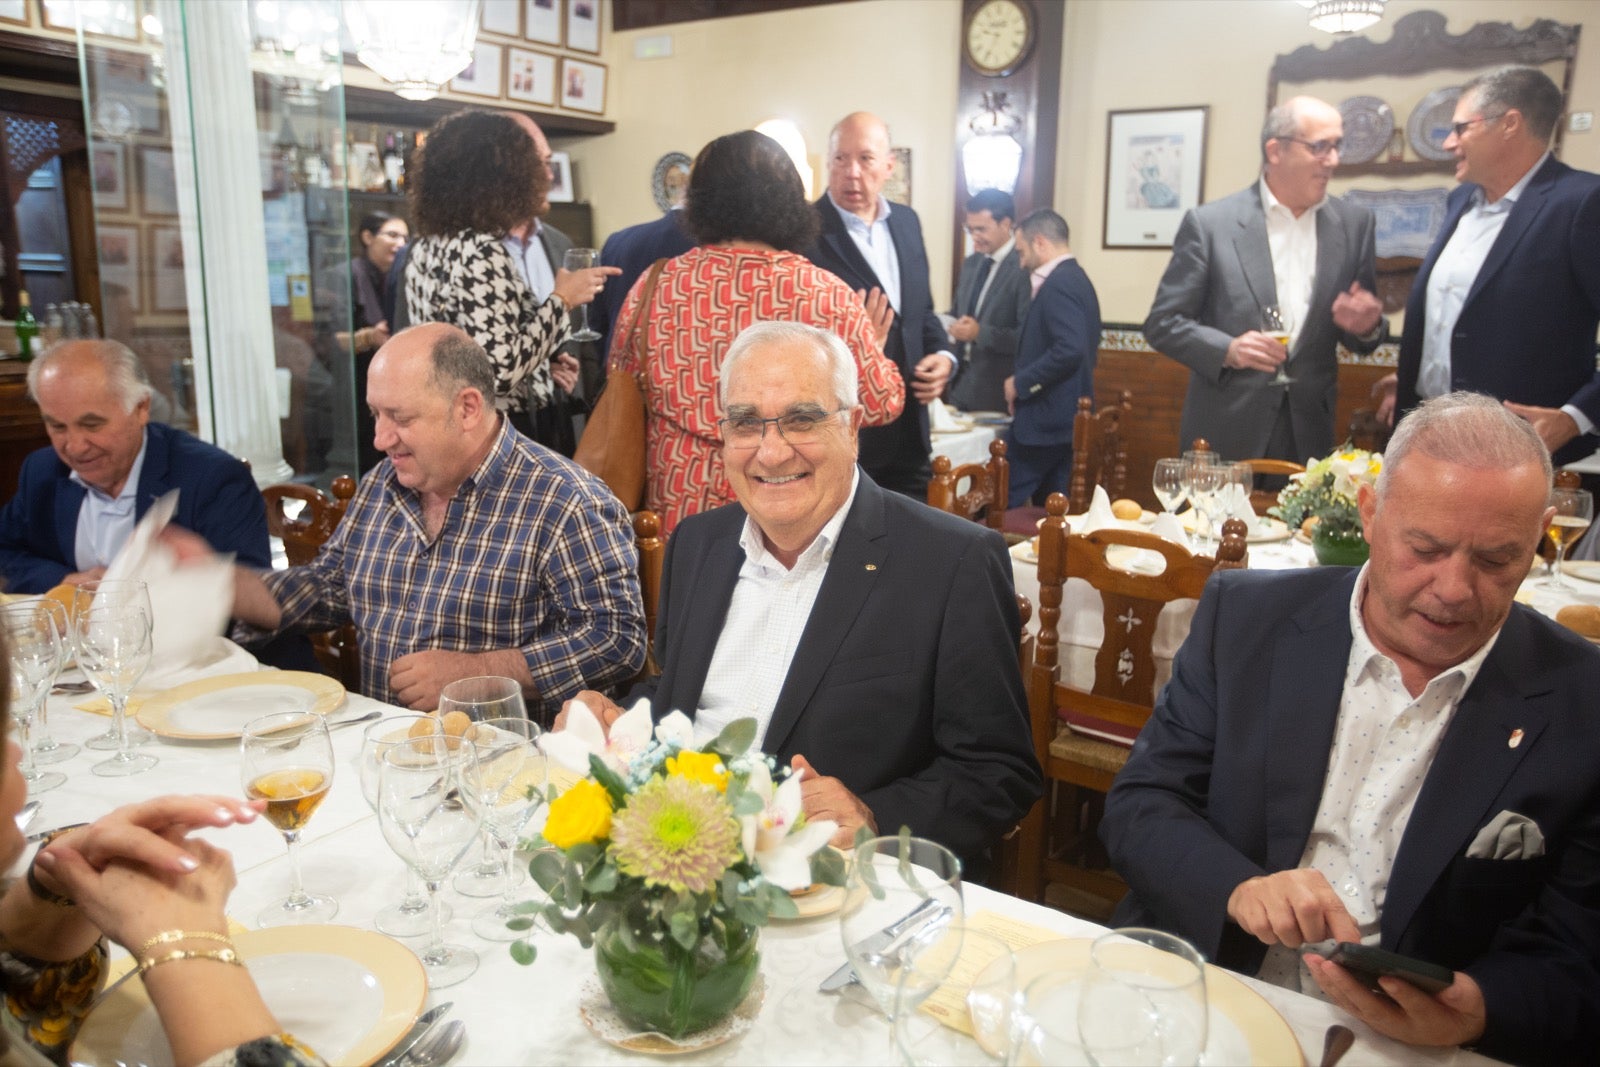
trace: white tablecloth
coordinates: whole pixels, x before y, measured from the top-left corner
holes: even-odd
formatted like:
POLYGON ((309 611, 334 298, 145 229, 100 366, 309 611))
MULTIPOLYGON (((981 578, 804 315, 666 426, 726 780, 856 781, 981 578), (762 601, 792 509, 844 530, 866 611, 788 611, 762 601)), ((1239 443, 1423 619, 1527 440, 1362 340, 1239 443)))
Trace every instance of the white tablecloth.
MULTIPOLYGON (((504 944, 477 941, 469 931, 473 916, 492 903, 444 890, 455 914, 445 933, 451 940, 474 945, 482 956, 479 970, 466 982, 429 994, 429 1004, 454 1001, 452 1016, 467 1022, 468 1041, 456 1062, 466 1064, 643 1063, 657 1061, 606 1046, 587 1031, 576 1013, 580 986, 593 972, 590 956, 572 939, 541 935, 537 962, 525 969, 512 962, 504 944)), ((767 992, 755 1030, 726 1045, 675 1061, 684 1063, 741 1064, 891 1063, 886 1023, 854 1002, 816 993, 816 985, 844 961, 835 918, 821 918, 771 926, 762 934, 762 966, 767 992)), ((338 763, 329 797, 307 825, 302 852, 304 880, 311 891, 332 894, 341 902, 337 922, 369 928, 374 913, 400 897, 404 880, 403 867, 386 846, 358 787, 354 766, 362 727, 334 732, 338 763)), ((241 793, 236 743, 156 743, 149 749, 162 760, 154 771, 126 778, 99 778, 88 770, 103 754, 86 752, 56 767, 69 775, 66 785, 44 794, 35 830, 90 819, 119 804, 171 791, 241 793)), ((240 876, 229 913, 249 927, 260 910, 288 892, 288 869, 282 837, 263 820, 252 825, 207 833, 208 838, 232 852, 240 876)), ((1248 980, 1292 1024, 1306 1058, 1316 1063, 1327 1024, 1347 1020, 1330 1004, 1248 980)), ((1094 936, 1101 927, 973 885, 964 890, 969 913, 987 909, 1051 928, 1068 937, 1094 936)), ((1412 1050, 1355 1026, 1359 1039, 1347 1063, 1374 1064, 1484 1062, 1466 1052, 1412 1050)), ((53 731, 59 739, 81 742, 104 728, 108 720, 71 709, 75 698, 51 697, 53 731)), ((333 718, 355 717, 382 705, 355 695, 333 718)))
POLYGON ((947 455, 955 466, 970 463, 986 463, 989 459, 989 445, 996 435, 995 427, 987 426, 976 426, 957 432, 935 432, 931 434, 931 456, 947 455))

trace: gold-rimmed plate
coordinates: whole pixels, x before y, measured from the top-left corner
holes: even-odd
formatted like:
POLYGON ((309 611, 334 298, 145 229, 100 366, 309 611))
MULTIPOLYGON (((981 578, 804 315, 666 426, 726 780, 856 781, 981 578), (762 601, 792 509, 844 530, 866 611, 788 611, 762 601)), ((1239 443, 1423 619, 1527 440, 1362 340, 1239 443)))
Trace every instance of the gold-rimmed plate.
POLYGON ((1565 576, 1582 580, 1588 582, 1600 583, 1600 561, 1592 560, 1567 560, 1562 562, 1562 572, 1565 576))
MULTIPOLYGON (((403 1036, 421 1012, 428 991, 421 960, 406 946, 375 932, 336 924, 280 927, 236 934, 233 941, 279 1025, 333 1065, 374 1063, 403 1036)), ((173 1056, 142 982, 130 981, 114 989, 88 1016, 69 1052, 71 1063, 99 1067, 171 1064, 173 1056)))
MULTIPOLYGON (((1267 516, 1258 516, 1251 530, 1247 536, 1247 543, 1252 544, 1277 542, 1290 539, 1295 533, 1283 521, 1267 516)), ((1192 509, 1180 515, 1180 522, 1186 531, 1194 533, 1199 521, 1196 517, 1192 509)))
POLYGON ((337 681, 322 674, 294 671, 256 671, 199 679, 148 697, 139 707, 136 717, 140 724, 162 738, 185 740, 216 740, 237 739, 249 721, 264 715, 282 712, 305 712, 326 715, 344 705, 347 693, 337 681))

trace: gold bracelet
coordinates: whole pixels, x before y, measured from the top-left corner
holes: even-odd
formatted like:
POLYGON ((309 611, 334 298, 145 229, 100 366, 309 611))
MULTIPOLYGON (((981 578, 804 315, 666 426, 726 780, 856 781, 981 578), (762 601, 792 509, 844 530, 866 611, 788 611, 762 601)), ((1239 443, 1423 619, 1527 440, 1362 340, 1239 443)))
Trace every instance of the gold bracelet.
POLYGON ((165 955, 141 960, 138 966, 139 973, 143 975, 153 968, 166 963, 184 960, 207 959, 243 967, 243 962, 231 947, 217 950, 177 950, 165 955))
POLYGON ((194 939, 214 941, 232 948, 231 938, 224 934, 220 934, 209 931, 187 931, 179 929, 172 929, 157 933, 142 943, 134 956, 141 958, 157 945, 166 944, 194 939))

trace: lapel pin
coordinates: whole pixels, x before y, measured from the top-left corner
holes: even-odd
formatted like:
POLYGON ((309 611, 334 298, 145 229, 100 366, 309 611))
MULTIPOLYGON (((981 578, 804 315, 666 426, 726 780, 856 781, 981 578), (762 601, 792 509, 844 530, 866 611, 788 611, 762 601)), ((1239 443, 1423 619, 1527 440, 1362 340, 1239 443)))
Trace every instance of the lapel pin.
POLYGON ((1524 736, 1524 731, 1520 728, 1516 728, 1511 733, 1508 740, 1508 748, 1515 749, 1521 744, 1524 736))
POLYGON ((865 566, 865 570, 869 571, 875 571, 877 568, 877 564, 867 563, 865 566))

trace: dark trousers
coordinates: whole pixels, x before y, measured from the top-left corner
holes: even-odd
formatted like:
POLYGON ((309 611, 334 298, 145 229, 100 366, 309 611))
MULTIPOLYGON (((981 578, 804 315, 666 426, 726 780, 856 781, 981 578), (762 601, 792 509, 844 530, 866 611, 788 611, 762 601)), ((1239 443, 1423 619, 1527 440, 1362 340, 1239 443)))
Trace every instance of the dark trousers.
POLYGON ((1059 492, 1068 493, 1072 461, 1072 447, 1070 443, 1046 445, 1021 445, 1008 433, 1006 455, 1010 468, 1008 508, 1020 507, 1030 503, 1043 506, 1051 493, 1059 492))

